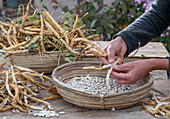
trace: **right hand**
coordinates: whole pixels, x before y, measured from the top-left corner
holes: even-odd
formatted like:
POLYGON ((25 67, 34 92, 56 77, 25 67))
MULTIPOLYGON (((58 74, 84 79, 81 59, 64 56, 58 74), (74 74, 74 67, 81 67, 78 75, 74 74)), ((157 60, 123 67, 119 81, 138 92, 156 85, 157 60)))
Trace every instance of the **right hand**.
MULTIPOLYGON (((108 57, 101 57, 102 62, 106 65, 109 64, 113 63, 115 60, 115 56, 122 57, 124 57, 124 53, 125 54, 127 50, 127 46, 125 42, 121 36, 116 37, 113 41, 112 39, 109 44, 104 48, 104 50, 108 55, 108 57)), ((122 63, 124 62, 122 61, 121 61, 122 63)))
MULTIPOLYGON (((112 75, 116 81, 117 83, 122 84, 134 84, 144 76, 148 74, 149 72, 153 70, 156 64, 156 62, 159 67, 160 64, 157 63, 158 62, 157 59, 148 59, 146 60, 142 60, 130 62, 115 66, 116 67, 113 67, 112 75)), ((161 63, 161 60, 160 61, 161 63)))

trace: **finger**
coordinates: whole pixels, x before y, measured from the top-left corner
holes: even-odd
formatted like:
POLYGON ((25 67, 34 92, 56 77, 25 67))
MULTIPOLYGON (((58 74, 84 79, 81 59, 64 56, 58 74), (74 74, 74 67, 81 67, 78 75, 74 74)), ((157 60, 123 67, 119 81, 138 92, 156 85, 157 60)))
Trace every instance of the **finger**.
POLYGON ((115 65, 117 66, 113 67, 113 70, 120 71, 121 72, 126 71, 126 72, 132 69, 131 65, 128 63, 124 63, 126 64, 115 65))
POLYGON ((115 60, 115 52, 112 47, 114 46, 110 45, 109 45, 107 49, 108 57, 108 61, 109 63, 113 63, 115 60))
POLYGON ((131 78, 130 73, 122 73, 121 71, 121 73, 114 71, 111 72, 111 73, 115 78, 123 80, 130 80, 131 78))
MULTIPOLYGON (((103 63, 103 64, 108 65, 109 63, 107 57, 100 57, 100 58, 103 63)), ((107 50, 108 46, 104 46, 106 47, 102 50, 106 52, 107 52, 107 50)))
POLYGON ((122 73, 112 72, 112 74, 117 82, 123 84, 135 84, 136 82, 136 81, 132 74, 130 73, 122 73))
POLYGON ((129 84, 129 81, 125 80, 121 80, 121 79, 114 78, 118 84, 129 84))
POLYGON ((107 52, 108 45, 104 47, 103 50, 103 51, 107 52))
MULTIPOLYGON (((124 79, 120 79, 120 78, 114 75, 114 78, 117 83, 122 84, 130 84, 129 80, 124 79)), ((113 72, 114 72, 114 71, 113 70, 113 72)))
POLYGON ((109 63, 107 59, 107 57, 100 57, 100 58, 103 63, 103 64, 108 65, 109 63))
POLYGON ((117 63, 118 65, 123 64, 123 62, 125 61, 121 60, 117 63))

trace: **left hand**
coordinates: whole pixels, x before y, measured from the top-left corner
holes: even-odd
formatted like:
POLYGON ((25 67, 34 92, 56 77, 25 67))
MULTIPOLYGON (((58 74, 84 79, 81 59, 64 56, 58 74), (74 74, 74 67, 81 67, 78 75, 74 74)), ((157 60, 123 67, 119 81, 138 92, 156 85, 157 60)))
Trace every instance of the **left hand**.
POLYGON ((118 65, 116 65, 113 69, 112 74, 117 83, 124 84, 134 84, 140 79, 144 76, 148 74, 148 73, 153 70, 151 68, 149 62, 146 61, 148 60, 138 60, 140 61, 136 61, 122 64, 118 65))
MULTIPOLYGON (((127 49, 128 49, 126 44, 122 37, 121 36, 117 36, 114 40, 110 41, 108 45, 104 48, 104 50, 108 55, 108 57, 101 57, 101 61, 105 64, 108 65, 106 64, 110 64, 114 62, 115 60, 115 56, 122 57, 124 57, 125 52, 126 54, 127 49)), ((123 62, 123 60, 122 60, 117 64, 122 64, 123 62)))

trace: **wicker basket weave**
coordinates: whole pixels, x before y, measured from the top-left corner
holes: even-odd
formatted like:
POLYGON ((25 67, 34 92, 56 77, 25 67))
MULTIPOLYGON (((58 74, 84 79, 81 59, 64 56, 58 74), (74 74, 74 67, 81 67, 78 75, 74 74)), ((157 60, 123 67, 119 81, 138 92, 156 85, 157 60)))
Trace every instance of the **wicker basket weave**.
MULTIPOLYGON (((19 54, 11 55, 9 58, 9 59, 11 63, 12 64, 18 66, 22 66, 28 68, 29 68, 38 72, 51 73, 54 69, 54 68, 58 66, 59 52, 57 51, 45 51, 47 52, 42 52, 42 53, 41 57, 39 53, 38 53, 30 55, 28 54, 19 54)), ((64 58, 62 57, 60 57, 59 65, 63 64, 64 62, 65 64, 64 58)))
MULTIPOLYGON (((61 56, 59 52, 60 51, 45 51, 47 52, 42 52, 42 53, 41 57, 40 54, 38 52, 33 54, 14 54, 6 58, 6 60, 2 55, 0 58, 0 63, 6 62, 8 64, 17 65, 15 66, 20 66, 24 67, 29 68, 36 71, 40 73, 44 72, 45 73, 52 73, 52 72, 56 67, 65 63, 66 63, 64 59, 65 58, 61 56)), ((66 53, 69 51, 64 51, 64 53, 66 53)))
POLYGON ((141 79, 134 85, 138 87, 136 88, 122 93, 110 94, 105 95, 101 94, 94 95, 92 94, 88 94, 80 90, 70 87, 66 84, 64 84, 75 76, 85 76, 88 74, 91 76, 96 76, 105 78, 107 70, 100 70, 102 71, 96 70, 83 70, 82 67, 87 66, 94 66, 98 67, 101 63, 97 62, 79 61, 80 62, 67 63, 60 66, 54 69, 53 74, 52 72, 52 77, 59 93, 65 100, 76 105, 87 108, 100 109, 109 109, 113 108, 113 107, 117 109, 124 108, 131 106, 137 103, 143 99, 148 93, 153 83, 153 80, 149 74, 141 79))

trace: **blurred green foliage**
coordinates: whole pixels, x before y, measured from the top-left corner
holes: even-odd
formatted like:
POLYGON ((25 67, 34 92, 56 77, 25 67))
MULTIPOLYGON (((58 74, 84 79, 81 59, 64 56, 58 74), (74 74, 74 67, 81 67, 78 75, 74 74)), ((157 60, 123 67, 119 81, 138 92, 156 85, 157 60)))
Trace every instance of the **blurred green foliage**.
MULTIPOLYGON (((89 29, 95 29, 93 30, 89 30, 89 33, 94 34, 101 34, 100 39, 101 40, 111 40, 112 36, 129 25, 131 23, 134 21, 147 10, 149 9, 150 5, 154 0, 114 0, 108 4, 105 3, 105 0, 74 0, 75 4, 76 4, 73 8, 69 9, 71 7, 67 6, 64 6, 56 0, 50 0, 56 3, 56 10, 59 6, 66 14, 68 12, 72 14, 78 14, 82 21, 86 26, 89 29), (84 15, 88 13, 88 15, 84 16, 84 15)), ((170 27, 168 27, 168 29, 164 31, 164 32, 159 38, 151 40, 154 42, 162 42, 169 52, 170 52, 170 36, 169 38, 170 31, 170 27)), ((40 1, 43 2, 43 0, 40 1)), ((71 20, 74 21, 74 19, 71 20)))
POLYGON ((169 37, 170 33, 170 25, 161 35, 161 36, 157 38, 152 40, 152 42, 162 42, 165 47, 168 51, 169 53, 170 51, 170 35, 169 37))
POLYGON ((64 12, 68 12, 72 14, 78 14, 80 19, 82 17, 84 18, 82 19, 84 24, 86 24, 87 28, 90 29, 95 29, 90 31, 88 31, 92 34, 101 34, 101 36, 100 40, 110 40, 112 36, 113 35, 117 33, 119 31, 123 29, 137 18, 143 13, 144 13, 145 9, 143 6, 144 2, 141 2, 141 4, 138 4, 134 1, 136 0, 116 0, 110 4, 107 4, 103 1, 105 0, 74 0, 76 4, 73 9, 67 9, 70 7, 66 6, 61 6, 61 7, 64 12), (87 13, 89 14, 84 17, 83 17, 85 14, 87 13))

